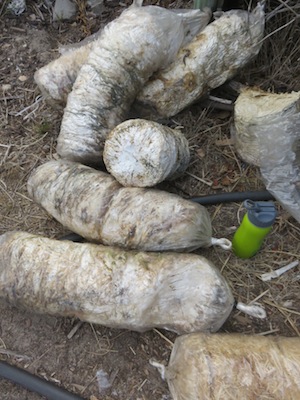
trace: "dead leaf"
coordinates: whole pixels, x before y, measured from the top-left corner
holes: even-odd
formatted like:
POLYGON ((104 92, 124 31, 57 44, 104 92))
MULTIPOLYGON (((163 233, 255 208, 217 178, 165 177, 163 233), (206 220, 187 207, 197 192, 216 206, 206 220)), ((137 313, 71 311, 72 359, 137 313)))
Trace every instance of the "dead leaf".
POLYGON ((24 75, 20 75, 22 76, 19 76, 18 80, 22 82, 26 81, 28 78, 28 77, 24 75))
POLYGON ((226 177, 222 178, 221 184, 224 186, 230 186, 232 183, 228 176, 224 176, 226 177))
POLYGON ((4 92, 10 90, 12 86, 9 84, 3 84, 2 87, 2 91, 4 92))
POLYGON ((200 159, 203 159, 206 155, 206 154, 203 148, 200 148, 196 150, 196 153, 200 159))

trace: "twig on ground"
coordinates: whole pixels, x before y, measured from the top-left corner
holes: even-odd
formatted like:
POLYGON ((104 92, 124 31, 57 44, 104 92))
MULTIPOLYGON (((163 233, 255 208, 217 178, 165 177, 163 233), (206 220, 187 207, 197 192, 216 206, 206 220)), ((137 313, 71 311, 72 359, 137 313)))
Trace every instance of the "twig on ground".
POLYGON ((75 325, 71 330, 67 336, 68 339, 70 340, 77 332, 83 324, 83 321, 78 321, 75 325))
POLYGON ((270 273, 265 273, 261 275, 261 280, 264 281, 269 281, 272 279, 279 277, 284 273, 295 267, 299 265, 299 261, 295 261, 291 263, 274 271, 268 272, 270 273))
POLYGON ((19 360, 25 360, 29 361, 33 358, 25 355, 23 355, 18 353, 7 349, 1 349, 0 347, 0 354, 13 357, 19 360))
POLYGON ((152 330, 156 333, 162 338, 172 347, 173 347, 174 343, 164 335, 158 330, 155 328, 152 330))

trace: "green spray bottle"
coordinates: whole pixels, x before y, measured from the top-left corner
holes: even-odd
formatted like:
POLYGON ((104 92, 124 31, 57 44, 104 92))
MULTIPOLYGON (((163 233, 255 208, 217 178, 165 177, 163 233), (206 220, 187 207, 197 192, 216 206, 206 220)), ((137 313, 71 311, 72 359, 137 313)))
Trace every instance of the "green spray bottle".
POLYGON ((264 202, 263 201, 255 202, 251 200, 245 200, 243 204, 247 211, 243 218, 242 223, 235 233, 232 242, 232 248, 235 255, 241 258, 250 258, 258 252, 262 244, 264 239, 271 229, 276 217, 276 211, 274 203, 272 201, 264 202))

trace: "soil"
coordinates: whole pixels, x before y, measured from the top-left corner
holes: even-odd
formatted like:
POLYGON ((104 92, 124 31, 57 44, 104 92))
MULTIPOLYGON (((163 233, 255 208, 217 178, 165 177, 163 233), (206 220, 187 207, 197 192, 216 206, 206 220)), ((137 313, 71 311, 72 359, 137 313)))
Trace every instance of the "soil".
MULTIPOLYGON (((19 17, 5 12, 5 0, 0 10, 0 234, 10 230, 24 230, 56 239, 69 232, 28 197, 26 183, 30 172, 38 165, 55 157, 55 145, 63 111, 53 109, 43 101, 32 77, 36 70, 58 56, 58 46, 78 42, 96 31, 118 15, 127 4, 107 0, 102 16, 97 17, 83 8, 73 20, 53 22, 49 10, 43 1, 27 1, 27 9, 19 17)), ((101 400, 117 399, 122 400, 172 400, 168 388, 156 369, 149 362, 150 358, 167 364, 176 335, 166 331, 153 330, 143 333, 112 329, 87 323, 80 324, 78 320, 37 314, 0 302, 0 359, 7 361, 79 395, 84 399, 101 400), (108 377, 109 385, 105 388, 105 379, 96 379, 103 375, 108 377)), ((257 300, 267 313, 267 319, 258 319, 234 310, 220 331, 225 332, 240 332, 246 334, 300 336, 300 273, 299 266, 271 282, 262 282, 260 275, 300 258, 300 225, 276 202, 278 213, 275 225, 257 256, 249 260, 240 260, 231 253, 217 248, 197 251, 214 262, 228 280, 236 300, 246 303, 257 300)), ((168 121, 170 127, 182 126, 189 140, 192 157, 191 164, 184 176, 172 183, 160 185, 159 188, 189 197, 212 193, 263 189, 264 185, 259 169, 244 163, 236 153, 230 137, 230 126, 232 122, 232 110, 220 110, 199 102, 168 121)), ((299 69, 299 43, 292 38, 299 37, 299 19, 281 32, 282 42, 277 36, 265 43, 258 59, 242 71, 237 77, 243 84, 256 85, 266 90, 300 90, 299 69)), ((231 238, 240 222, 244 212, 241 202, 209 206, 215 236, 231 238)), ((0 400, 38 400, 40 396, 0 378, 0 400)), ((234 99, 228 88, 223 87, 212 94, 234 99)), ((165 3, 161 6, 188 7, 189 3, 165 3)), ((269 9, 274 9, 282 2, 267 2, 269 9)), ((249 2, 241 2, 246 9, 249 2)), ((292 12, 286 17, 292 19, 292 12)))

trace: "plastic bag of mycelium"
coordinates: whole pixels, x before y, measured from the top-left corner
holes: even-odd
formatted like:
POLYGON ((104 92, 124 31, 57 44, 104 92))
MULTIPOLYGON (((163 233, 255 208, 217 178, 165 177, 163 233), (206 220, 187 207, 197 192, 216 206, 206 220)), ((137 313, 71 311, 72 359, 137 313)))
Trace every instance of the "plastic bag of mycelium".
POLYGON ((94 42, 87 59, 80 69, 71 91, 68 96, 57 141, 57 153, 63 158, 89 165, 101 166, 104 143, 110 130, 126 119, 132 104, 137 94, 155 71, 165 67, 174 59, 181 45, 185 42, 186 36, 190 36, 190 26, 182 15, 157 6, 148 6, 142 7, 143 0, 134 0, 133 4, 117 18, 106 25, 99 37, 94 42))
POLYGON ((90 241, 118 247, 148 251, 191 251, 197 248, 218 245, 227 250, 231 248, 231 242, 225 238, 219 239, 212 237, 212 228, 210 216, 206 208, 199 204, 182 198, 178 195, 150 188, 124 187, 108 174, 83 165, 65 160, 50 161, 38 167, 29 177, 27 187, 30 197, 65 227, 90 241))
MULTIPOLYGON (((61 56, 42 67, 35 72, 34 77, 35 81, 44 97, 51 105, 64 107, 67 100, 68 95, 71 91, 74 83, 81 68, 87 61, 94 45, 103 33, 104 27, 97 32, 78 43, 60 47, 61 56)), ((154 6, 149 6, 145 9, 149 14, 153 13, 157 10, 163 12, 158 19, 159 25, 168 16, 176 29, 176 35, 173 36, 173 41, 177 42, 182 40, 182 30, 184 30, 183 44, 187 43, 208 24, 211 17, 211 11, 208 7, 202 11, 194 9, 167 9, 154 6)), ((131 32, 135 32, 138 25, 138 18, 132 18, 128 21, 131 25, 131 32)), ((135 2, 132 6, 125 10, 125 14, 130 15, 136 12, 136 9, 139 5, 135 2)), ((144 24, 145 33, 145 39, 150 35, 146 31, 149 30, 149 24, 144 24)), ((164 40, 166 45, 167 37, 165 36, 161 42, 162 48, 164 40)), ((123 46, 122 41, 120 41, 119 46, 123 46)), ((130 57, 130 50, 127 55, 130 57)), ((169 47, 170 52, 173 49, 169 47)), ((118 22, 117 18, 114 23, 118 22)))
POLYGON ((124 186, 143 187, 151 187, 165 180, 172 180, 182 175, 188 166, 190 159, 189 144, 183 133, 177 129, 173 129, 155 122, 142 119, 128 120, 120 124, 110 132, 105 142, 103 157, 104 163, 109 173, 114 176, 116 180, 124 186))
POLYGON ((300 92, 284 93, 268 93, 256 88, 249 88, 242 91, 235 103, 234 118, 234 124, 232 128, 232 135, 234 139, 237 152, 244 161, 259 166, 263 179, 268 190, 294 218, 300 222, 300 92))
POLYGON ((259 53, 263 40, 265 18, 263 2, 258 2, 256 8, 251 12, 243 10, 231 10, 222 14, 220 18, 211 23, 189 43, 181 48, 177 54, 175 60, 168 66, 154 75, 144 86, 138 95, 131 110, 140 117, 145 117, 153 119, 166 118, 175 115, 204 96, 211 90, 220 86, 235 75, 259 53))
POLYGON ((188 254, 128 251, 117 248, 88 243, 74 243, 70 241, 60 241, 25 232, 8 232, 0 236, 0 300, 4 299, 13 305, 28 309, 34 312, 60 316, 76 317, 84 321, 121 329, 128 329, 142 332, 156 327, 169 330, 180 334, 198 331, 214 332, 220 328, 231 312, 234 301, 229 285, 216 267, 205 258, 195 254, 188 254))
POLYGON ((174 400, 256 400, 260 399, 277 400, 295 400, 299 398, 300 388, 300 337, 270 337, 236 334, 216 334, 192 333, 176 338, 167 368, 155 361, 151 361, 152 365, 160 369, 162 377, 166 378, 174 400))

